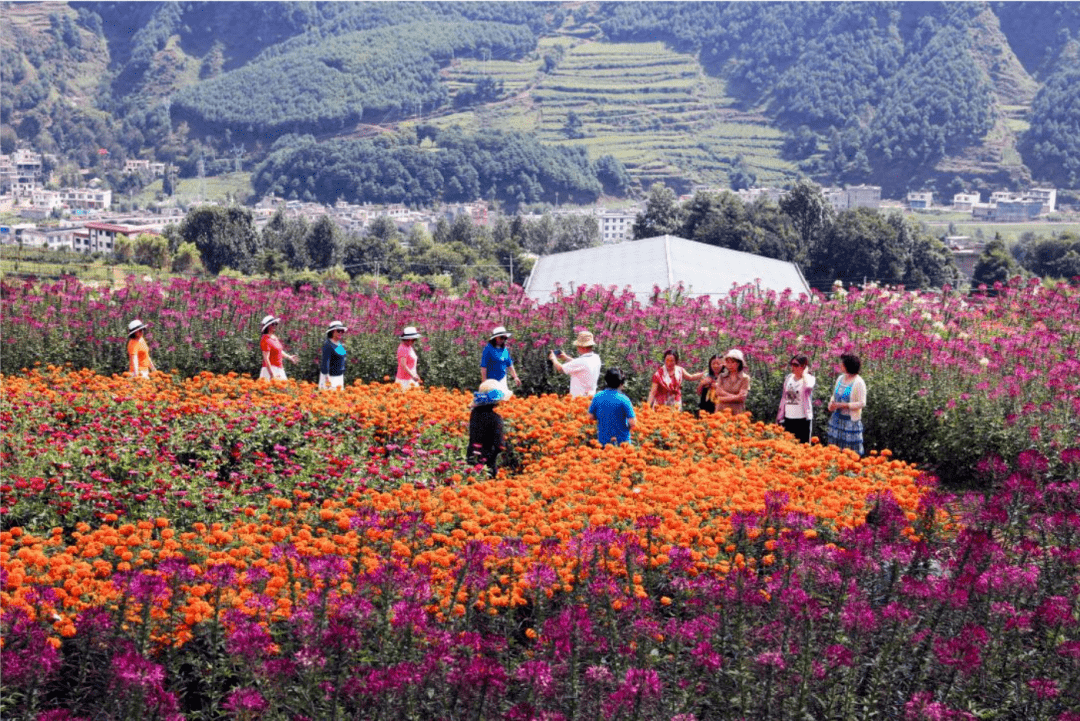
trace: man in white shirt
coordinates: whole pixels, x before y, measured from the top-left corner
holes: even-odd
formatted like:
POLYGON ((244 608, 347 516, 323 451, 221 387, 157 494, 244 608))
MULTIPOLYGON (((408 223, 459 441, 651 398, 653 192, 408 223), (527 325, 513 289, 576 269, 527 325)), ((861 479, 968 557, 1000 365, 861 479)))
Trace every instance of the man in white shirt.
POLYGON ((595 346, 594 335, 589 331, 580 331, 574 341, 578 354, 576 358, 571 359, 560 350, 557 355, 553 350, 549 355, 549 359, 555 369, 570 376, 570 396, 591 397, 595 394, 601 368, 601 359, 593 350, 595 346))

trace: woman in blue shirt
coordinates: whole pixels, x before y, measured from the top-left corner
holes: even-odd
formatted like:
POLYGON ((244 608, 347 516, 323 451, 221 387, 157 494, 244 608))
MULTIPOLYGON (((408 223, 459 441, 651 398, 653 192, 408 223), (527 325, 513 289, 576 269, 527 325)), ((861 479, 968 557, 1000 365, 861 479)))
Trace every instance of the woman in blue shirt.
POLYGON ((344 371, 346 350, 341 341, 343 334, 349 329, 339 321, 332 321, 326 331, 327 339, 322 348, 320 367, 319 387, 324 390, 343 389, 344 385, 344 371))
POLYGON ((511 374, 516 384, 520 386, 520 380, 514 367, 513 362, 506 344, 511 335, 504 326, 498 326, 493 330, 488 343, 485 347, 482 355, 480 372, 481 382, 492 380, 498 382, 500 388, 511 395, 507 381, 507 374, 511 374))

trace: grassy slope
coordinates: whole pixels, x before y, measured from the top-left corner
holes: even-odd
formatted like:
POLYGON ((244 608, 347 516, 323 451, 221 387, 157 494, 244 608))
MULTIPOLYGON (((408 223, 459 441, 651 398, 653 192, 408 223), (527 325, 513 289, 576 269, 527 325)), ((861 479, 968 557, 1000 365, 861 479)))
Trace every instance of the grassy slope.
POLYGON ((505 97, 484 107, 423 119, 441 126, 459 125, 479 130, 493 129, 533 131, 545 142, 586 146, 594 159, 609 153, 623 162, 644 189, 656 180, 679 184, 679 179, 726 186, 736 156, 742 155, 760 184, 786 183, 799 175, 795 165, 780 158, 781 133, 762 116, 737 111, 721 80, 705 75, 695 57, 672 51, 661 43, 609 43, 562 36, 541 39, 538 55, 519 62, 460 60, 443 72, 452 90, 468 87, 486 74, 504 82, 505 97), (557 46, 562 46, 564 55, 555 69, 544 74, 540 57, 557 46), (572 110, 581 118, 584 138, 569 139, 566 132, 567 117, 572 110))

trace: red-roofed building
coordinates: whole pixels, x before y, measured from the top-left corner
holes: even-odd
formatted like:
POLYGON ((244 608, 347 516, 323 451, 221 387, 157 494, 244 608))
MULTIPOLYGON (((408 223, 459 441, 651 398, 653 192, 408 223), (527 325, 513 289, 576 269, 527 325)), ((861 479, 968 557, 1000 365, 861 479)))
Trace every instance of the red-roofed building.
POLYGON ((85 225, 89 235, 89 247, 85 252, 93 252, 112 253, 114 249, 117 235, 123 234, 132 239, 141 234, 159 235, 160 231, 153 227, 143 227, 96 222, 92 222, 85 225))

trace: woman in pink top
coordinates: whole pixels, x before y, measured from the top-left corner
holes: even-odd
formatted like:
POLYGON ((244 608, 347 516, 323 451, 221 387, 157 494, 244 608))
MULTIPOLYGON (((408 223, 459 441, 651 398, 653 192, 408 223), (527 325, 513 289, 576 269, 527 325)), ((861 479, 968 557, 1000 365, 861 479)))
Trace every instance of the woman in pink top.
POLYGON ((297 362, 297 357, 285 352, 283 345, 275 332, 281 319, 271 315, 267 315, 262 320, 262 335, 260 341, 260 348, 263 360, 260 376, 261 380, 287 380, 283 365, 283 358, 287 358, 293 363, 297 362))
POLYGON ((422 382, 417 373, 417 355, 414 347, 415 341, 421 337, 416 328, 412 326, 407 326, 400 337, 401 342, 397 350, 397 369, 395 381, 403 390, 420 385, 422 382))

